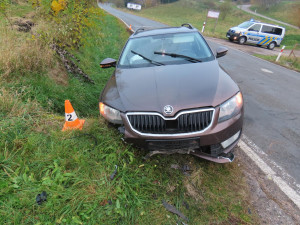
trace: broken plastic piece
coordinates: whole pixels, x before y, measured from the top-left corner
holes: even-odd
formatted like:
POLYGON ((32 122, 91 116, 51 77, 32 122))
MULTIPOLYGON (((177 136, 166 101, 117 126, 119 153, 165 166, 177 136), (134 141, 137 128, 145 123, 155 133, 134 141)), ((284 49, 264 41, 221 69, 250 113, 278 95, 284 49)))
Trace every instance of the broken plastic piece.
POLYGON ((117 172, 117 167, 118 169, 117 165, 115 165, 115 169, 113 173, 110 175, 110 179, 113 180, 117 172))
POLYGON ((38 205, 40 205, 45 201, 47 201, 47 194, 44 190, 42 193, 37 195, 36 197, 36 201, 38 205))
POLYGON ((190 165, 183 165, 182 170, 184 172, 191 171, 190 167, 188 166, 190 165))
POLYGON ((172 205, 168 204, 164 199, 162 202, 165 208, 169 211, 177 215, 186 221, 189 221, 189 219, 183 214, 179 211, 172 205))

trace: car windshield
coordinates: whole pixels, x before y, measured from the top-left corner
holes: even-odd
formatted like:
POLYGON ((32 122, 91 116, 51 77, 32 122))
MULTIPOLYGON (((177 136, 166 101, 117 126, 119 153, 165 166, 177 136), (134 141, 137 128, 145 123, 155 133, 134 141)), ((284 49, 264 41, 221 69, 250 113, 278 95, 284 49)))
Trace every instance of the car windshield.
POLYGON ((153 66, 161 66, 178 64, 191 63, 199 63, 214 60, 214 57, 210 49, 204 40, 198 32, 190 32, 188 33, 164 34, 129 39, 125 48, 124 49, 119 61, 118 67, 124 68, 148 67, 153 66))
POLYGON ((243 24, 238 25, 239 28, 247 28, 254 24, 255 23, 247 21, 245 22, 241 23, 243 24))

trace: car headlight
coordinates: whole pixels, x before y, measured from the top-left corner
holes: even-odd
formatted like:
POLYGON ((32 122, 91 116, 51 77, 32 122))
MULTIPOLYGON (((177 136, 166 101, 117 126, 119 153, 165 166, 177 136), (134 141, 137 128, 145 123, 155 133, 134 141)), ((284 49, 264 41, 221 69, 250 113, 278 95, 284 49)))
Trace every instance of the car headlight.
POLYGON ((100 114, 106 119, 110 122, 116 124, 123 124, 123 122, 120 115, 120 111, 117 110, 108 106, 101 102, 99 104, 100 114))
POLYGON ((243 98, 241 92, 239 92, 234 96, 220 105, 220 110, 218 122, 222 122, 231 118, 239 113, 243 105, 243 98))

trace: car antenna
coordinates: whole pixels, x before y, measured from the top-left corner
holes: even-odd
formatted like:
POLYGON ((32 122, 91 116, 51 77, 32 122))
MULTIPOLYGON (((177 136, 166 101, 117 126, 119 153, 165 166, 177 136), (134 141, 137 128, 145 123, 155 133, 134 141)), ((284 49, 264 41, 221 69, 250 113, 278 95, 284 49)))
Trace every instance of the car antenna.
POLYGON ((187 23, 185 23, 180 26, 182 27, 186 27, 190 29, 194 29, 194 28, 191 24, 187 23))

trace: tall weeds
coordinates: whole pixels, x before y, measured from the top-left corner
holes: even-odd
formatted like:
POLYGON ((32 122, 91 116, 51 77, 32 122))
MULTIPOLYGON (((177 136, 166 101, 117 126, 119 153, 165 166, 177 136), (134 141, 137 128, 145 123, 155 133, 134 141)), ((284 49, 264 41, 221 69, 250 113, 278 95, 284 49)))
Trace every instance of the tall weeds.
POLYGON ((2 25, 0 27, 0 31, 1 35, 0 40, 0 76, 7 77, 11 75, 24 75, 30 73, 41 73, 52 67, 54 64, 54 53, 49 46, 44 45, 41 40, 35 38, 34 36, 30 38, 26 35, 20 35, 20 33, 2 25))

